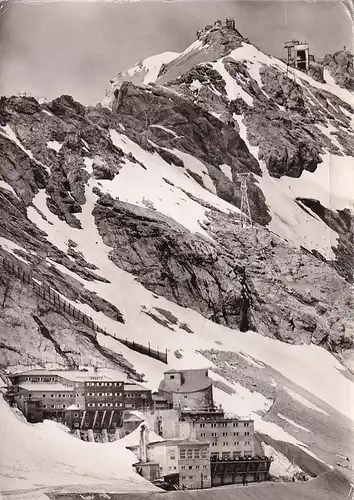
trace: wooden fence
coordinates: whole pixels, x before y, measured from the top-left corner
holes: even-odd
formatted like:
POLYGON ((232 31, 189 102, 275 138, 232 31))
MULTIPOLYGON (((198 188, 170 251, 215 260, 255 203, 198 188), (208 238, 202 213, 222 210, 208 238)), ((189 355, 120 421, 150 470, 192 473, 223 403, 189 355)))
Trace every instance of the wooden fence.
POLYGON ((148 346, 142 345, 133 341, 119 338, 100 327, 93 321, 92 317, 88 316, 65 300, 55 291, 48 285, 44 283, 37 283, 35 279, 32 276, 30 270, 27 271, 8 259, 3 258, 3 266, 5 270, 18 278, 23 282, 31 285, 36 295, 40 297, 51 304, 57 309, 72 316, 75 319, 81 322, 96 332, 111 337, 132 350, 148 356, 167 364, 167 352, 162 352, 157 349, 150 349, 150 342, 148 346))

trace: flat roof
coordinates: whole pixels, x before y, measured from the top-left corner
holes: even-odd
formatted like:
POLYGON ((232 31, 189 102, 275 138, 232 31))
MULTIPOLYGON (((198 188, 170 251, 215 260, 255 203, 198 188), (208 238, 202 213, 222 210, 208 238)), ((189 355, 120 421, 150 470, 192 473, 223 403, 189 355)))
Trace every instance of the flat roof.
POLYGON ((19 384, 18 387, 19 387, 30 392, 71 392, 71 394, 74 390, 74 387, 67 386, 63 384, 59 383, 33 383, 29 382, 27 383, 19 384))
POLYGON ((79 381, 83 382, 88 381, 112 381, 127 382, 127 376, 120 372, 113 370, 108 369, 96 371, 92 370, 58 370, 36 369, 32 369, 34 370, 29 370, 8 375, 11 379, 16 376, 58 376, 73 381, 79 381))
POLYGON ((128 391, 150 391, 150 390, 141 385, 133 383, 134 384, 126 383, 124 385, 125 390, 128 391))

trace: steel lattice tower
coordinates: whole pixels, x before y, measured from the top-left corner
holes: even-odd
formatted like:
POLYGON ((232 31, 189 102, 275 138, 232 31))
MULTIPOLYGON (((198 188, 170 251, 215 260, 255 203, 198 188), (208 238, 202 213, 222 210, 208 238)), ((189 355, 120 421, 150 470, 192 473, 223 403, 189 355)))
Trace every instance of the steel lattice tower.
POLYGON ((248 228, 252 227, 252 221, 248 197, 248 186, 247 184, 251 174, 249 173, 237 173, 236 176, 241 185, 241 204, 240 208, 241 212, 239 222, 240 220, 240 227, 244 228, 248 228))

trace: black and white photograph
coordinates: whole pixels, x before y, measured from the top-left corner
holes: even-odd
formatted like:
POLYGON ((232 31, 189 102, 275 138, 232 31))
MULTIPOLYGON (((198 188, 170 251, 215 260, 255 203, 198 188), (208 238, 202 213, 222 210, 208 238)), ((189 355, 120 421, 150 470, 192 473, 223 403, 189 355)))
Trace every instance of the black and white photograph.
POLYGON ((0 0, 0 498, 4 500, 354 500, 354 8, 352 0, 0 0))

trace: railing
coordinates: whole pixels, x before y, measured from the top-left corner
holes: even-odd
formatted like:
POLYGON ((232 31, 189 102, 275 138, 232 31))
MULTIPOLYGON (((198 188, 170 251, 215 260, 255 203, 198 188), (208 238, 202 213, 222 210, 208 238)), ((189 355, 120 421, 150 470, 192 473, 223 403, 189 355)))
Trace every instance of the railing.
POLYGON ((48 285, 44 283, 38 284, 32 276, 30 270, 27 271, 13 262, 3 257, 3 266, 5 270, 18 278, 23 282, 31 285, 36 295, 40 297, 51 304, 57 309, 72 316, 75 319, 81 322, 96 332, 104 335, 109 336, 132 350, 160 361, 167 364, 167 350, 164 352, 150 348, 150 344, 146 346, 130 341, 119 338, 100 327, 93 321, 93 319, 72 305, 61 297, 59 293, 55 291, 48 285))

